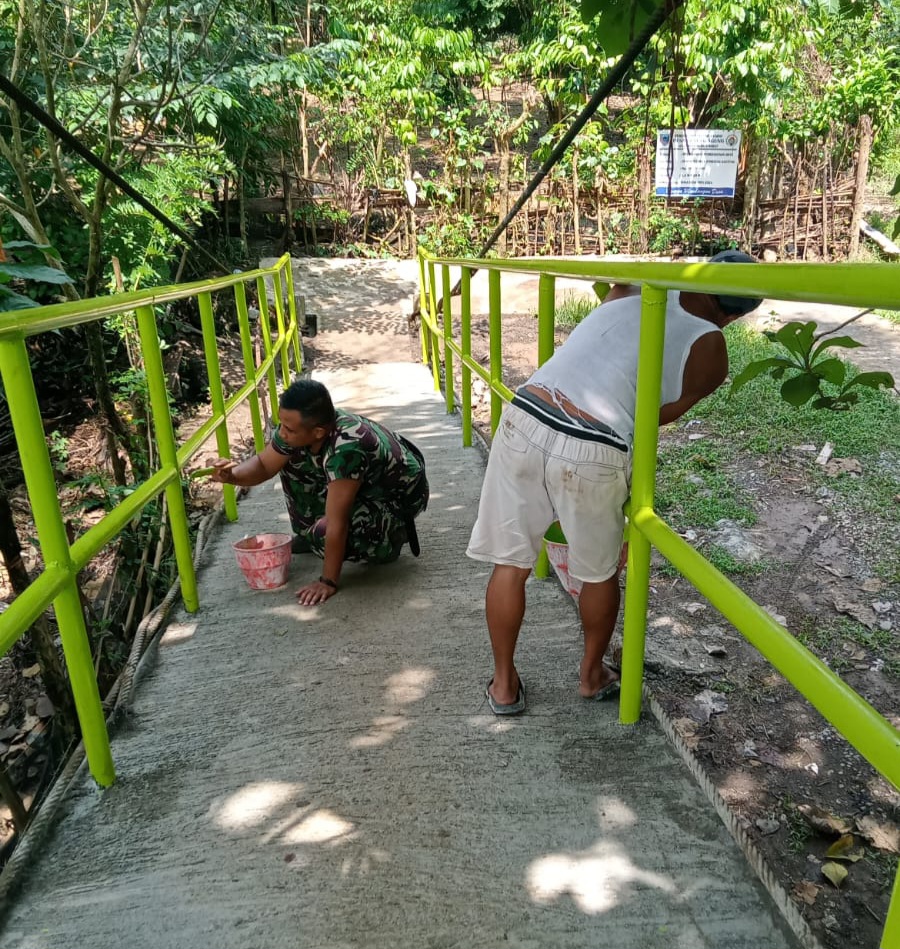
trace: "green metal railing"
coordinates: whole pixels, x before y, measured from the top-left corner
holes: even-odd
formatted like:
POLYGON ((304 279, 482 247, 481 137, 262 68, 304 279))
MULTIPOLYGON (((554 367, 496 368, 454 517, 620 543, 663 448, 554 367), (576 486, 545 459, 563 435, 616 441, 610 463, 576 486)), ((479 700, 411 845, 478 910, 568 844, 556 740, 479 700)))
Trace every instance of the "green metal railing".
MULTIPOLYGON (((54 607, 88 763, 98 785, 109 786, 115 779, 108 735, 76 580, 77 573, 149 503, 164 492, 184 605, 189 612, 197 611, 199 603, 182 483, 184 466, 214 434, 219 456, 231 457, 226 420, 242 401, 249 400, 255 447, 260 451, 265 443, 257 388, 264 382, 272 417, 277 417, 276 363, 280 363, 282 381, 289 382, 292 350, 294 367, 300 370, 302 361, 290 259, 286 254, 274 266, 211 280, 13 312, 0 316, 0 375, 5 390, 44 565, 43 571, 0 617, 0 655, 4 655, 50 605, 54 607), (67 538, 25 343, 26 337, 124 314, 135 314, 147 383, 158 458, 156 471, 70 546, 67 538), (211 402, 212 416, 181 445, 176 442, 156 321, 157 307, 187 298, 197 298, 211 402), (227 399, 222 386, 212 296, 230 290, 238 315, 245 383, 227 399), (256 365, 245 285, 256 286, 263 354, 256 365), (267 300, 272 299, 275 322, 273 329, 267 300)), ((231 520, 238 518, 234 486, 224 485, 225 515, 231 520)))
MULTIPOLYGON (((641 710, 646 622, 649 595, 651 547, 655 547, 894 786, 900 789, 900 732, 765 611, 671 529, 654 510, 666 296, 669 289, 862 307, 900 308, 900 268, 891 264, 727 264, 618 263, 609 261, 437 259, 420 252, 420 325, 423 360, 431 364, 436 389, 439 385, 442 350, 447 410, 454 410, 454 358, 461 359, 461 408, 464 445, 472 445, 471 379, 474 373, 491 388, 491 431, 496 431, 503 403, 513 395, 502 379, 502 324, 501 273, 537 275, 538 365, 553 355, 555 279, 570 278, 601 284, 641 285, 642 305, 623 636, 620 711, 621 723, 637 722, 641 710), (490 353, 487 369, 471 358, 471 281, 475 270, 487 270, 490 353), (460 339, 451 332, 451 268, 460 268, 460 339), (435 277, 441 271, 440 295, 435 277)), ((900 877, 898 873, 883 936, 882 949, 900 949, 900 877)), ((546 576, 545 562, 536 565, 537 574, 546 576)))

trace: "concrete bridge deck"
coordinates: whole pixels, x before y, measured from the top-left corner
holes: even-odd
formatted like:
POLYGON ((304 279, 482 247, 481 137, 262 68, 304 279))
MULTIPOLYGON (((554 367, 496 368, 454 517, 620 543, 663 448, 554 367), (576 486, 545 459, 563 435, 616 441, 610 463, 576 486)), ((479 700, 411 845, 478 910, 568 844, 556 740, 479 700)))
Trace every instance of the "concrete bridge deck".
POLYGON ((8 949, 279 949, 452 949, 570 949, 676 947, 683 949, 786 949, 798 944, 724 826, 651 715, 634 728, 618 725, 616 704, 581 700, 576 692, 580 632, 572 604, 555 581, 531 581, 518 663, 529 686, 529 710, 518 720, 495 720, 483 698, 490 656, 482 611, 488 569, 463 555, 477 504, 484 463, 480 451, 462 449, 458 417, 447 415, 426 369, 409 361, 405 327, 415 272, 355 272, 356 301, 349 309, 332 270, 312 268, 299 277, 320 324, 318 377, 331 387, 337 403, 385 422, 413 438, 425 451, 433 490, 430 507, 418 523, 423 555, 380 568, 349 567, 339 594, 319 608, 300 608, 292 591, 319 570, 312 556, 294 557, 289 585, 273 592, 252 592, 237 571, 229 545, 249 532, 288 529, 277 484, 256 487, 241 503, 239 523, 223 525, 206 549, 198 614, 175 613, 137 690, 133 714, 112 739, 119 782, 102 792, 84 774, 66 800, 64 816, 14 898, 0 941, 8 949), (374 362, 358 346, 368 338, 374 362))

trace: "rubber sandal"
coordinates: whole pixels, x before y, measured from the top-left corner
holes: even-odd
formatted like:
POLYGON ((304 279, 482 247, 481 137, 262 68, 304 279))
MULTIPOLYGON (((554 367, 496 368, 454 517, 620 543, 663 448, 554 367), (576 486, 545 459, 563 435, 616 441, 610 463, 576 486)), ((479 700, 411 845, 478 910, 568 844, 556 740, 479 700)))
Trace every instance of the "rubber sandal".
POLYGON ((620 691, 620 680, 617 679, 609 683, 587 698, 592 701, 602 701, 615 695, 620 691))
POLYGON ((503 704, 496 701, 490 693, 490 687, 493 683, 493 677, 489 681, 485 690, 485 695, 492 713, 496 716, 513 716, 518 715, 525 711, 526 703, 524 685, 520 676, 518 690, 515 701, 509 704, 503 704))

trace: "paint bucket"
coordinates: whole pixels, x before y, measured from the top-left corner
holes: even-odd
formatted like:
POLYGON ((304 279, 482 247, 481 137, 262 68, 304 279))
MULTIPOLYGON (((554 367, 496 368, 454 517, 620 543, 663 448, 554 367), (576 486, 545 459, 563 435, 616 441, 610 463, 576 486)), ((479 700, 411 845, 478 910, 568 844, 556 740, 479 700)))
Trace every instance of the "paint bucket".
POLYGON ((558 522, 555 522, 544 535, 544 541, 549 561, 563 587, 573 598, 577 603, 582 587, 582 581, 570 576, 568 570, 568 547, 565 536, 558 522))
POLYGON ((287 582, 291 558, 292 535, 280 533, 265 533, 246 537, 232 545, 238 565, 251 588, 257 590, 269 590, 278 588, 287 582))

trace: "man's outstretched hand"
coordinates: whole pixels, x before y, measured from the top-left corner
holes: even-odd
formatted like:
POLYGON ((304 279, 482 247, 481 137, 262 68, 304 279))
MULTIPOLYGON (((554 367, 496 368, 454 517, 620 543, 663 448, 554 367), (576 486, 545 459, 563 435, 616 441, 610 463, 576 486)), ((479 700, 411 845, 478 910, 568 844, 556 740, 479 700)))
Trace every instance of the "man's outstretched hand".
POLYGON ((234 483, 232 472, 238 463, 229 459, 219 458, 214 463, 210 475, 213 480, 220 483, 234 483))

